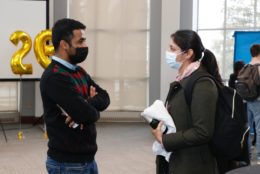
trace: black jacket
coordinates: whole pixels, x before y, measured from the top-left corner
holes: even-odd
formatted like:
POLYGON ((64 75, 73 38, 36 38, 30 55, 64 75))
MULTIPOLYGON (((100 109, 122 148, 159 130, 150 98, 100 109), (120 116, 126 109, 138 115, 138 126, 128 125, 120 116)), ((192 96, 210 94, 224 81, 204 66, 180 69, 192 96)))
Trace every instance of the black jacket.
POLYGON ((106 91, 99 87, 83 69, 79 67, 74 71, 53 60, 52 62, 44 72, 40 82, 40 87, 44 110, 44 116, 49 140, 48 145, 48 155, 55 160, 62 162, 71 162, 75 163, 92 161, 97 150, 96 137, 96 130, 95 123, 100 117, 99 111, 102 111, 106 109, 110 103, 109 95, 106 91), (81 131, 79 127, 75 129, 69 128, 65 121, 66 117, 62 113, 61 109, 57 105, 63 108, 76 123, 84 124, 84 129, 81 131), (92 98, 89 97, 89 92, 90 86, 94 86, 98 94, 92 98))

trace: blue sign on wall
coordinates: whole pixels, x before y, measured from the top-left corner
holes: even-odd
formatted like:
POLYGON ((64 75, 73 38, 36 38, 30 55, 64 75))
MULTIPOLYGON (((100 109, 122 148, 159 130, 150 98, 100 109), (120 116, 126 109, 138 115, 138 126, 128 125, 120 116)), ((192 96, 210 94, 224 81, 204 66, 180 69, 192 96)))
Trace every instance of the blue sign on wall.
POLYGON ((260 31, 235 31, 234 36, 235 41, 234 52, 234 62, 239 61, 244 61, 246 64, 250 62, 251 61, 250 48, 253 44, 260 44, 260 31))

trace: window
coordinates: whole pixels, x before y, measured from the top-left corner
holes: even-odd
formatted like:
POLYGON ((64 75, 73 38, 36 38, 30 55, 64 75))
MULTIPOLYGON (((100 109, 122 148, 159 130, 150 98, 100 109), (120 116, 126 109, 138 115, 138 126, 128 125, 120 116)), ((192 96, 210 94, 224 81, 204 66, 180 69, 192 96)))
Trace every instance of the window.
POLYGON ((109 92, 111 100, 111 104, 108 110, 124 110, 141 111, 147 106, 148 98, 149 57, 148 53, 149 47, 149 24, 150 0, 83 0, 75 1, 69 0, 69 17, 76 19, 87 25, 87 40, 90 50, 89 57, 82 65, 93 78, 99 84, 109 92))
POLYGON ((234 39, 233 37, 234 31, 254 31, 260 29, 260 5, 259 1, 255 0, 197 0, 197 15, 196 28, 198 32, 201 37, 205 47, 209 49, 214 53, 217 58, 221 74, 223 79, 228 79, 233 70, 234 43, 234 39))
POLYGON ((0 111, 18 111, 18 93, 17 89, 18 83, 16 82, 1 82, 0 85, 0 111))

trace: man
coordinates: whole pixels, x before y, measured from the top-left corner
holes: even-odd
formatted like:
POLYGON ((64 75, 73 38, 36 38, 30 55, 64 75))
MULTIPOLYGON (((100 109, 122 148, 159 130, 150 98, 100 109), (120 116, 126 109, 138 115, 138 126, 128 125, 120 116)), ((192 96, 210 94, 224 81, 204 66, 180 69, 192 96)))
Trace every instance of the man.
POLYGON ((108 93, 96 84, 86 72, 76 64, 83 62, 86 58, 88 54, 88 47, 86 43, 85 26, 78 21, 71 19, 61 19, 55 23, 52 29, 52 42, 55 50, 55 54, 52 58, 52 62, 44 72, 41 79, 40 87, 44 110, 44 116, 49 139, 46 166, 49 174, 62 174, 71 172, 85 174, 98 174, 97 166, 94 157, 97 150, 96 137, 96 130, 95 123, 100 117, 99 112, 105 110, 108 106, 110 102, 108 93))
MULTIPOLYGON (((256 100, 252 101, 247 101, 247 105, 248 119, 249 125, 252 126, 254 121, 255 123, 256 141, 257 162, 258 165, 260 165, 260 98, 259 96, 256 100)), ((260 64, 260 44, 255 44, 251 46, 250 51, 252 58, 250 64, 254 65, 259 64, 260 64)), ((251 150, 251 142, 249 142, 249 150, 251 150)), ((252 155, 251 156, 252 158, 252 155)))

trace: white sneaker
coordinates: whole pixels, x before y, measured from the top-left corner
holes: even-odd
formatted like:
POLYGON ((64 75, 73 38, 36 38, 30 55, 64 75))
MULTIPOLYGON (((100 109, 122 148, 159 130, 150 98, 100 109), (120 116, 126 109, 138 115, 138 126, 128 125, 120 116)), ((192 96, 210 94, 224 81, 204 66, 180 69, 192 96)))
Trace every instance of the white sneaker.
POLYGON ((260 158, 258 157, 257 156, 256 163, 258 165, 260 165, 260 158))

